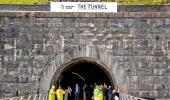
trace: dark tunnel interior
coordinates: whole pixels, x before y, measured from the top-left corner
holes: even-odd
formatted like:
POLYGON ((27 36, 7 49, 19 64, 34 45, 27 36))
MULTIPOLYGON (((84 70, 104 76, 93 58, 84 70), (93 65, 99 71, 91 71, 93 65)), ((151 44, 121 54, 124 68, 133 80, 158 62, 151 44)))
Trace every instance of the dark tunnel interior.
MULTIPOLYGON (((89 87, 90 89, 90 85, 98 84, 98 85, 106 83, 107 85, 111 85, 112 83, 112 82, 108 75, 104 70, 99 67, 99 65, 87 62, 82 62, 80 63, 79 63, 71 65, 62 72, 60 76, 60 80, 57 85, 61 85, 62 88, 65 89, 69 86, 72 88, 72 93, 74 96, 74 90, 76 82, 80 87, 81 92, 79 93, 82 93, 82 88, 84 84, 87 84, 87 91, 89 87)), ((80 94, 80 97, 82 97, 82 94, 80 94)))

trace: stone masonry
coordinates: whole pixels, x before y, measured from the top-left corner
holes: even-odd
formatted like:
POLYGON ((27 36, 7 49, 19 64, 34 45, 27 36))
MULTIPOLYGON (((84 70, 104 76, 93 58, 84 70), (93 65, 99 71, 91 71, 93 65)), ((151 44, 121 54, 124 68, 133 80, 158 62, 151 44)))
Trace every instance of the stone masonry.
POLYGON ((63 64, 74 58, 83 57, 88 57, 99 60, 109 67, 112 71, 116 81, 122 92, 134 96, 146 98, 170 98, 170 13, 166 12, 129 12, 107 13, 61 13, 39 12, 0 12, 0 97, 9 97, 43 93, 47 93, 49 88, 50 81, 55 71, 63 64))

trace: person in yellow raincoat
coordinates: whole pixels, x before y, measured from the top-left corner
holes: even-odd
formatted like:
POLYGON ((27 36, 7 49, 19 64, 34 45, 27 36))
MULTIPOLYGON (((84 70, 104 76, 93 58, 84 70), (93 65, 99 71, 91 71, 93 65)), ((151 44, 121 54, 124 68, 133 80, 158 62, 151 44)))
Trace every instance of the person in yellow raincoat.
POLYGON ((55 86, 53 85, 50 90, 48 97, 48 100, 55 100, 55 86))
POLYGON ((94 94, 93 92, 94 96, 94 100, 103 100, 103 93, 102 88, 97 85, 96 86, 94 90, 94 94))
POLYGON ((65 92, 64 91, 61 87, 60 85, 59 88, 56 90, 57 100, 63 100, 63 96, 65 92))
POLYGON ((103 100, 103 96, 104 98, 103 93, 103 88, 102 83, 99 87, 100 94, 99 95, 100 100, 103 100))

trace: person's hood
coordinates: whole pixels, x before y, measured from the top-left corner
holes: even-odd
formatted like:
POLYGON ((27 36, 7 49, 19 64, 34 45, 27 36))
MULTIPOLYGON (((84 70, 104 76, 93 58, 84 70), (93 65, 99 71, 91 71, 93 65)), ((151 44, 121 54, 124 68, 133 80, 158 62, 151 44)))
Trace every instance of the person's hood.
POLYGON ((51 89, 54 91, 55 91, 55 86, 53 85, 51 89))

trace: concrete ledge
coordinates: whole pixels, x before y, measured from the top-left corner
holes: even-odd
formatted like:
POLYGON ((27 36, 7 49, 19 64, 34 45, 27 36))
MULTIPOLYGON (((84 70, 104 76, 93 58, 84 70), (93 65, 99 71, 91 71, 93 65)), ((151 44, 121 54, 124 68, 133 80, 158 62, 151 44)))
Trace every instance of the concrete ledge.
MULTIPOLYGON (((170 5, 118 5, 118 12, 140 12, 138 11, 143 12, 166 12, 170 11, 170 5)), ((49 4, 45 5, 18 5, 20 4, 16 5, 10 5, 0 4, 0 11, 4 10, 19 11, 50 11, 50 6, 49 4)))
POLYGON ((39 18, 46 18, 61 17, 65 18, 69 17, 73 17, 88 18, 109 18, 120 17, 118 18, 123 17, 123 18, 126 17, 133 17, 131 18, 138 17, 142 17, 157 18, 161 17, 162 18, 167 18, 165 17, 169 18, 170 16, 170 12, 126 12, 110 13, 64 13, 48 12, 30 12, 24 11, 26 12, 0 12, 0 17, 24 17, 28 18, 32 17, 39 18))

